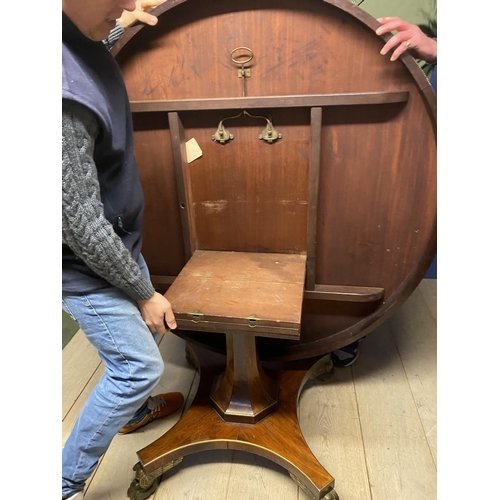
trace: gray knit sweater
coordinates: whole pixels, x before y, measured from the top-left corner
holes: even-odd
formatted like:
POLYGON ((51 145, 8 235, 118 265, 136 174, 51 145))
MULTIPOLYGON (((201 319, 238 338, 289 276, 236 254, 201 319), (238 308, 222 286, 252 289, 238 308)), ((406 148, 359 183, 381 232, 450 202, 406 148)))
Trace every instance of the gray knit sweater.
POLYGON ((149 299, 155 291, 150 281, 143 276, 137 263, 114 230, 112 225, 105 217, 101 198, 96 166, 93 157, 94 144, 99 132, 97 117, 87 108, 75 102, 63 100, 62 117, 62 242, 70 247, 77 257, 83 260, 89 268, 111 284, 121 289, 134 300, 149 299))

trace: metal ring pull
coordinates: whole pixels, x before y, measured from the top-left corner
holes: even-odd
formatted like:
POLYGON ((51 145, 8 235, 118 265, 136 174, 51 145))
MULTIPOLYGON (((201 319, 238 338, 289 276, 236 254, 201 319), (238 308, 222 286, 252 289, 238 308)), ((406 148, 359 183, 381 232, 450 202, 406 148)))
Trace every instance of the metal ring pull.
MULTIPOLYGON (((238 47, 232 50, 230 54, 231 59, 235 64, 239 65, 243 65, 249 62, 253 59, 254 55, 252 50, 250 48, 241 46, 243 47, 238 47), (237 50, 244 50, 249 52, 251 54, 246 58, 248 59, 241 59, 239 60, 232 56, 237 50)), ((240 58, 245 56, 245 54, 241 54, 241 55, 236 57, 240 57, 240 58)))

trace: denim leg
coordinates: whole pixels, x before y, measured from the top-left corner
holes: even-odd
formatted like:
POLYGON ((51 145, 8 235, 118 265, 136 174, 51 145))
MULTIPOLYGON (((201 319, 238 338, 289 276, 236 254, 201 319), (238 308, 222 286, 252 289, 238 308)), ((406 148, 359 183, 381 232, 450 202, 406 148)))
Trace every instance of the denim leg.
POLYGON ((136 411, 144 402, 158 383, 163 373, 164 364, 153 336, 142 319, 136 303, 115 286, 92 293, 75 295, 63 292, 63 307, 77 322, 90 342, 97 350, 105 366, 105 373, 94 389, 81 411, 63 450, 63 496, 69 496, 83 489, 85 482, 97 465, 99 458, 105 453, 118 430, 129 421, 136 411))

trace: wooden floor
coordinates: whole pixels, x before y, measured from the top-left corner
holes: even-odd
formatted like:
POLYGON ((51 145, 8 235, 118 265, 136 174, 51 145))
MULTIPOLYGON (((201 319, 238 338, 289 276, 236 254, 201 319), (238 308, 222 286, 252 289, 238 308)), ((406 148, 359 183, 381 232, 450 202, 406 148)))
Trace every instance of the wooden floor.
MULTIPOLYGON (((336 490, 342 500, 436 500, 437 433, 436 428, 436 297, 437 280, 423 280, 400 310, 361 343, 359 360, 351 367, 336 370, 333 377, 327 381, 312 380, 307 383, 300 398, 299 413, 302 431, 313 453, 336 480, 336 490)), ((307 500, 306 496, 291 479, 285 470, 271 462, 243 452, 225 450, 204 452, 185 457, 181 464, 165 474, 157 490, 150 500, 307 500)), ((167 418, 153 423, 137 433, 116 437, 87 485, 85 500, 127 500, 127 489, 134 476, 132 468, 137 461, 136 451, 147 445, 168 430, 181 416, 181 410, 167 418)), ((96 352, 80 330, 63 350, 62 431, 63 445, 79 411, 103 370, 96 352)), ((175 335, 170 334, 163 337, 159 345, 167 367, 157 392, 182 391, 189 405, 194 396, 198 380, 196 372, 185 360, 184 342, 175 335)))

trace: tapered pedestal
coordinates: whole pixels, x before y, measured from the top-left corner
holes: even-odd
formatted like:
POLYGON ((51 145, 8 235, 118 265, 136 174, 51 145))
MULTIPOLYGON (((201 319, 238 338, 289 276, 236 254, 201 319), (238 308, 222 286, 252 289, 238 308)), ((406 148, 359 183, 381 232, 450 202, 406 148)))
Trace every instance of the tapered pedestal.
POLYGON ((277 382, 268 376, 263 369, 257 355, 256 340, 255 335, 233 334, 226 334, 227 354, 226 369, 223 375, 215 378, 214 389, 210 396, 212 407, 225 422, 246 423, 254 424, 261 420, 271 413, 276 410, 278 401, 278 391, 277 382))

